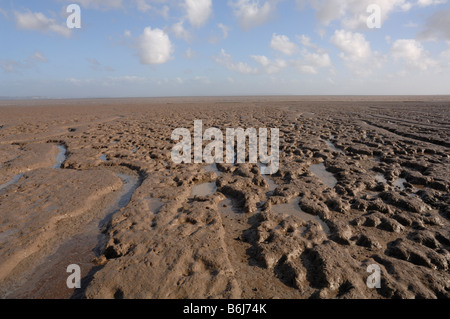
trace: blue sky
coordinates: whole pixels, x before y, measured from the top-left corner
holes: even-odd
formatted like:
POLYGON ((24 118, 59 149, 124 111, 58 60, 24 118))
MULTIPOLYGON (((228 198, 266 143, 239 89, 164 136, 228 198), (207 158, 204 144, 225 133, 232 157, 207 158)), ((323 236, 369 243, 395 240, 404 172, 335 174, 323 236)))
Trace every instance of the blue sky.
POLYGON ((450 94, 450 4, 445 0, 156 0, 80 0, 16 1, 0 0, 0 97, 37 97, 60 98, 229 95, 292 94, 297 95, 320 94, 450 94), (78 4, 81 9, 81 29, 68 29, 66 21, 69 14, 66 10, 69 4, 78 4), (381 28, 370 29, 367 24, 367 6, 377 4, 381 14, 381 28))

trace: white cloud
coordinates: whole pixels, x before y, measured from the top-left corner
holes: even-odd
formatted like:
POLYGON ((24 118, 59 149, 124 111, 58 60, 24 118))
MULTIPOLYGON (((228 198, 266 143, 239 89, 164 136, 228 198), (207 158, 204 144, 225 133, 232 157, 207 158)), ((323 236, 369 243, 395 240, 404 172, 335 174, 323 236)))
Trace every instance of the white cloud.
POLYGON ((180 38, 185 40, 186 42, 190 42, 192 37, 190 33, 184 27, 184 21, 182 20, 172 26, 172 31, 174 34, 176 38, 180 38))
POLYGON ((450 8, 445 9, 437 11, 428 18, 425 23, 424 29, 418 35, 419 39, 426 40, 436 40, 443 39, 450 40, 450 8))
POLYGON ((26 59, 22 61, 12 60, 14 59, 4 60, 0 59, 0 68, 4 70, 3 71, 7 73, 18 72, 23 71, 21 70, 31 69, 37 66, 38 63, 46 63, 49 61, 48 60, 42 52, 38 51, 36 51, 26 59))
POLYGON ((290 41, 290 40, 287 36, 283 35, 281 35, 273 34, 272 39, 270 45, 271 48, 278 51, 290 56, 297 52, 298 48, 294 43, 290 41))
POLYGON ((237 0, 235 1, 230 1, 229 5, 233 8, 234 14, 238 19, 240 25, 243 29, 247 30, 251 28, 265 24, 269 19, 271 17, 271 13, 275 10, 275 4, 273 4, 273 1, 265 1, 262 5, 259 0, 237 0))
POLYGON ((448 48, 447 50, 442 52, 442 53, 439 55, 445 59, 447 59, 449 64, 450 64, 450 41, 447 42, 448 48))
POLYGON ((293 61, 294 66, 302 73, 313 74, 319 74, 319 69, 324 68, 331 68, 332 66, 331 59, 328 54, 324 52, 320 53, 309 52, 308 50, 302 50, 302 59, 300 59, 293 61))
MULTIPOLYGON (((116 9, 121 8, 123 4, 121 0, 78 0, 77 3, 81 5, 85 8, 102 9, 116 9)), ((74 2, 71 0, 66 0, 66 2, 74 2)))
POLYGON ((367 11, 368 6, 372 4, 376 4, 380 6, 382 14, 382 21, 387 20, 390 14, 395 11, 407 11, 413 6, 409 1, 405 0, 308 0, 296 0, 300 8, 304 8, 307 4, 316 10, 316 16, 319 21, 326 26, 336 20, 340 20, 342 27, 346 29, 350 29, 367 28, 367 19, 370 15, 367 11))
POLYGON ((152 6, 147 3, 146 0, 136 0, 136 4, 139 11, 144 12, 146 12, 152 9, 152 6))
POLYGON ((259 71, 257 69, 253 68, 246 63, 240 62, 234 62, 234 61, 231 55, 227 53, 223 48, 218 56, 214 57, 215 62, 216 62, 226 67, 227 69, 238 72, 242 74, 255 74, 259 71))
POLYGON ((302 36, 297 36, 298 41, 305 47, 315 49, 313 50, 318 50, 318 46, 312 43, 310 37, 309 37, 305 35, 300 35, 302 36))
POLYGON ((7 11, 6 11, 1 8, 0 9, 0 14, 4 16, 6 18, 8 18, 8 14, 7 11))
POLYGON ((148 80, 144 77, 142 77, 131 75, 124 75, 126 76, 115 77, 111 77, 107 78, 111 81, 116 82, 129 82, 133 83, 142 82, 148 80))
POLYGON ((170 10, 169 6, 165 5, 160 9, 155 9, 156 12, 166 19, 169 19, 169 14, 170 10))
POLYGON ((354 33, 349 31, 341 30, 336 30, 334 34, 331 39, 331 43, 333 44, 342 51, 340 55, 341 58, 349 62, 366 62, 372 57, 372 52, 370 47, 370 43, 366 40, 363 34, 359 33, 354 33))
POLYGON ((175 82, 179 84, 183 84, 184 82, 184 80, 182 78, 178 77, 175 79, 175 82))
POLYGON ((301 51, 301 58, 292 61, 292 63, 300 72, 308 74, 318 74, 320 69, 332 69, 333 67, 329 54, 324 50, 318 47, 316 44, 312 43, 310 38, 306 35, 302 35, 297 37, 298 41, 303 45, 303 49, 301 51))
POLYGON ((398 61, 402 61, 406 66, 410 68, 414 68, 422 70, 426 70, 437 65, 437 62, 429 57, 429 52, 426 51, 421 43, 414 39, 399 39, 401 40, 396 40, 392 46, 390 53, 394 60, 398 61))
POLYGON ((436 5, 443 4, 447 2, 447 0, 418 0, 417 2, 418 6, 424 7, 432 5, 436 5))
POLYGON ((144 29, 144 33, 139 37, 139 54, 140 60, 142 64, 163 64, 169 61, 174 50, 172 44, 168 35, 162 30, 157 28, 152 30, 151 26, 144 29))
POLYGON ((187 16, 191 24, 195 27, 203 27, 210 17, 212 13, 212 0, 185 0, 185 4, 187 12, 187 16))
POLYGON ((30 56, 30 58, 32 61, 41 62, 48 62, 48 60, 41 51, 36 51, 35 53, 30 56))
POLYGON ((6 60, 0 59, 0 67, 4 72, 9 73, 15 72, 17 69, 17 68, 21 67, 20 63, 14 60, 6 60))
POLYGON ((253 55, 250 57, 263 67, 264 72, 268 74, 272 74, 279 73, 282 69, 286 67, 287 65, 286 61, 285 61, 281 59, 277 59, 274 61, 272 61, 265 56, 261 56, 253 55))
POLYGON ((205 85, 208 85, 212 83, 210 79, 208 78, 210 77, 204 76, 196 76, 195 78, 194 76, 194 81, 200 82, 201 83, 205 85))
POLYGON ((381 67, 385 59, 386 58, 376 51, 372 51, 370 43, 366 39, 364 35, 360 33, 342 30, 336 30, 334 34, 331 38, 331 43, 335 45, 341 52, 339 56, 354 73, 361 76, 366 76, 372 74, 373 70, 381 68, 381 67))
POLYGON ((113 72, 114 70, 113 68, 108 66, 104 66, 96 59, 90 59, 88 58, 87 60, 90 65, 90 67, 92 70, 99 71, 103 72, 101 71, 113 72))
POLYGON ((43 13, 37 12, 36 13, 29 11, 23 13, 15 11, 14 13, 16 25, 19 29, 28 30, 32 30, 39 31, 43 33, 53 32, 66 37, 70 37, 72 31, 67 27, 65 23, 59 24, 53 19, 46 17, 43 13))
POLYGON ((184 56, 183 54, 184 58, 189 59, 193 58, 195 56, 195 52, 190 48, 188 48, 184 54, 184 56))
POLYGON ((223 38, 225 39, 228 38, 229 33, 230 29, 231 28, 221 23, 219 23, 218 26, 221 30, 223 34, 223 38))

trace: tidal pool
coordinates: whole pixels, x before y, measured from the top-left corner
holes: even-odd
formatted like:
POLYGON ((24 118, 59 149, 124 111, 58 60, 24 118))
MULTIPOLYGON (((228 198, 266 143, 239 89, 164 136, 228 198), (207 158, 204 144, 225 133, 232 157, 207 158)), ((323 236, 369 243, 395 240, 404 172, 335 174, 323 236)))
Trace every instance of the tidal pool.
POLYGON ((322 162, 318 164, 314 164, 309 167, 309 170, 315 175, 322 180, 323 183, 330 188, 334 188, 336 186, 337 182, 337 181, 333 174, 327 171, 325 166, 322 162))
POLYGON ((300 197, 298 197, 285 204, 272 205, 271 211, 277 213, 282 214, 286 214, 299 217, 305 221, 309 221, 313 220, 319 222, 326 233, 329 234, 330 230, 327 224, 317 216, 312 215, 305 212, 301 209, 299 205, 300 197))

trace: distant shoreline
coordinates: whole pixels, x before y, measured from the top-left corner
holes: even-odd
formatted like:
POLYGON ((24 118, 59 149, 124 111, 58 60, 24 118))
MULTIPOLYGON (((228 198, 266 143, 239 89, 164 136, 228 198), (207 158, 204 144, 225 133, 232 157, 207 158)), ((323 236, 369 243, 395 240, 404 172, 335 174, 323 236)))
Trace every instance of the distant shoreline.
POLYGON ((96 104, 99 103, 116 103, 126 101, 130 101, 150 103, 190 103, 210 101, 213 102, 234 102, 253 102, 284 101, 288 102, 317 101, 324 101, 343 102, 347 101, 376 102, 408 102, 412 103, 435 102, 450 102, 450 95, 244 95, 240 96, 185 96, 163 97, 121 97, 111 98, 107 97, 91 98, 44 98, 40 99, 30 98, 8 98, 0 99, 0 107, 17 106, 37 106, 44 105, 49 106, 53 105, 70 104, 72 105, 77 102, 84 102, 96 104))

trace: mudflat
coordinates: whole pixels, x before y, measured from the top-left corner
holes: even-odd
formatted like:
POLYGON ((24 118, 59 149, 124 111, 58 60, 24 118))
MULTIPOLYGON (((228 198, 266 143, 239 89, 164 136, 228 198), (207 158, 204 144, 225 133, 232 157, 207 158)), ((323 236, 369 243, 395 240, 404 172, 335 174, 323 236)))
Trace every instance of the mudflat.
POLYGON ((10 101, 0 101, 0 298, 293 298, 450 298, 450 97, 302 97, 281 97, 240 97, 10 101), (176 128, 192 128, 195 120, 202 120, 205 127, 225 128, 280 128, 280 170, 272 175, 262 175, 258 164, 174 164, 170 152, 176 143, 170 136, 176 128), (68 265, 80 265, 82 273, 81 289, 69 289, 66 284, 68 265), (380 267, 381 288, 372 288, 367 285, 370 264, 380 267))

